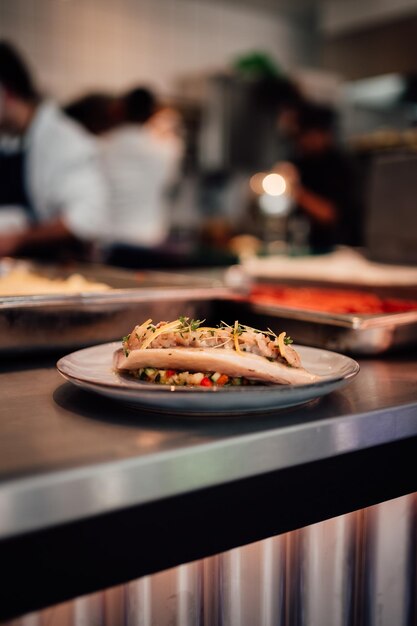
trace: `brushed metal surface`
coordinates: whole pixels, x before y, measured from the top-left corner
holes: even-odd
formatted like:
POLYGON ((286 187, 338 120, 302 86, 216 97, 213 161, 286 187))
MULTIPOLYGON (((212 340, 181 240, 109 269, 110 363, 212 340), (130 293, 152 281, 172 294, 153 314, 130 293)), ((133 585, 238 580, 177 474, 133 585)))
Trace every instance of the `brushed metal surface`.
POLYGON ((404 497, 378 504, 365 510, 365 568, 363 596, 365 623, 370 626, 407 626, 411 623, 411 607, 417 593, 414 587, 416 564, 413 548, 417 531, 414 514, 417 502, 415 493, 404 497))
POLYGON ((352 624, 354 600, 355 548, 355 543, 357 528, 357 513, 351 513, 309 526, 302 530, 301 535, 300 563, 301 573, 301 591, 297 602, 301 607, 300 611, 301 617, 300 623, 306 626, 348 626, 352 624))
POLYGON ((7 623, 3 626, 319 626, 412 626, 411 603, 415 601, 415 577, 417 565, 413 548, 416 531, 417 493, 387 502, 206 558, 48 608, 7 623))
POLYGON ((361 372, 349 387, 310 404, 289 410, 275 411, 243 418, 218 419, 185 418, 143 411, 93 396, 61 381, 50 360, 16 360, 0 365, 0 382, 2 393, 0 411, 0 538, 12 535, 160 499, 227 482, 334 456, 417 435, 417 362, 410 356, 383 360, 369 360, 361 362, 361 372))
POLYGON ((226 552, 219 556, 221 572, 219 584, 219 592, 221 600, 221 617, 220 624, 227 626, 251 626, 255 624, 262 626, 284 626, 284 590, 285 568, 285 547, 286 535, 268 539, 226 552))

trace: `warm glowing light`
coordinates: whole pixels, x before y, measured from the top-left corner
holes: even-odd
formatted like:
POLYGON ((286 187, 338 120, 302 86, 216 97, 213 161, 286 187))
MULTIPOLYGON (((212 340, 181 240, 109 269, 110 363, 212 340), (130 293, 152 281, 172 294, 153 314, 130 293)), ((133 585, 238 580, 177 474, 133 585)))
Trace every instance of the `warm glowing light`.
POLYGON ((262 186, 265 193, 272 196, 279 196, 285 193, 286 189, 286 182, 283 176, 276 173, 272 173, 265 176, 262 182, 262 186))
POLYGON ((249 183, 251 190, 255 193, 259 195, 263 193, 264 193, 263 185, 263 181, 266 175, 264 172, 259 172, 261 173, 254 174, 250 179, 249 183))

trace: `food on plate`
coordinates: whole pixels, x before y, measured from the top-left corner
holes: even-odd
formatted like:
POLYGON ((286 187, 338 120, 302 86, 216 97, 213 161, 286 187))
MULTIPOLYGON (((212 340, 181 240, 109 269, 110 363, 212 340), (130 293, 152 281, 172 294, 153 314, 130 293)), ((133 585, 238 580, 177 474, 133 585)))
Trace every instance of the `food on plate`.
POLYGON ((217 327, 203 326, 205 320, 194 320, 187 317, 182 317, 172 322, 162 321, 154 325, 150 318, 134 328, 130 334, 123 338, 122 348, 116 351, 114 364, 117 371, 126 371, 141 380, 163 384, 186 386, 217 387, 256 384, 307 384, 317 382, 319 377, 307 371, 302 367, 299 355, 291 345, 292 341, 284 331, 277 335, 270 329, 263 331, 241 324, 237 320, 232 326, 223 322, 217 327))
POLYGON ((11 270, 0 278, 0 296, 36 295, 51 294, 72 294, 84 292, 90 292, 106 291, 111 288, 104 283, 94 282, 87 279, 79 274, 73 274, 65 279, 46 277, 26 269, 16 268, 11 270))
POLYGON ((257 304, 269 304, 284 307, 345 314, 351 313, 366 314, 375 314, 403 312, 417 309, 417 301, 394 298, 383 298, 373 293, 342 289, 330 289, 310 287, 289 287, 265 284, 254 286, 249 297, 250 301, 257 304))

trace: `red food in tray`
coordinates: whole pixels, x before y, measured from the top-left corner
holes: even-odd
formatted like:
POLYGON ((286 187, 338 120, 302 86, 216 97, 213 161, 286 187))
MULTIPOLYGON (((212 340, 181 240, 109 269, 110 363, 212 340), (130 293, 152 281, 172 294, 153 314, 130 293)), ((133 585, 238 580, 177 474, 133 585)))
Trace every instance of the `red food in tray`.
POLYGON ((291 287, 271 285, 258 285, 252 289, 249 298, 251 302, 258 304, 267 304, 275 306, 343 314, 355 313, 362 314, 372 314, 395 313, 417 310, 417 301, 394 298, 384 298, 372 293, 352 290, 330 289, 310 287, 291 287))

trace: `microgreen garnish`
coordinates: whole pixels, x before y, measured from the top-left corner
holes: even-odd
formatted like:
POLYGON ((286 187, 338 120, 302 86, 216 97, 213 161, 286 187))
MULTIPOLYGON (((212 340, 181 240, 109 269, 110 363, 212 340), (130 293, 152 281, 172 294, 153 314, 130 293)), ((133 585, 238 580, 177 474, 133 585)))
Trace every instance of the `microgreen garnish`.
POLYGON ((194 331, 198 329, 205 320, 194 320, 193 318, 190 322, 190 327, 192 331, 194 331))
MULTIPOLYGON (((235 322, 234 326, 231 326, 222 320, 220 324, 217 328, 231 331, 235 335, 240 335, 244 332, 249 332, 251 331, 257 334, 262 334, 271 337, 273 341, 278 340, 278 336, 273 330, 268 327, 266 330, 262 330, 258 329, 242 324, 235 322)), ((284 340, 285 346, 293 343, 292 337, 285 337, 284 340)), ((278 343, 275 344, 278 346, 278 343)))
POLYGON ((192 332, 198 330, 198 329, 205 321, 206 320, 190 319, 189 317, 181 316, 179 318, 181 325, 178 329, 181 332, 192 332))

